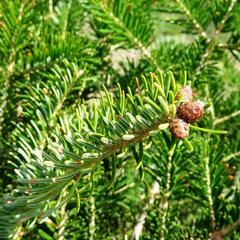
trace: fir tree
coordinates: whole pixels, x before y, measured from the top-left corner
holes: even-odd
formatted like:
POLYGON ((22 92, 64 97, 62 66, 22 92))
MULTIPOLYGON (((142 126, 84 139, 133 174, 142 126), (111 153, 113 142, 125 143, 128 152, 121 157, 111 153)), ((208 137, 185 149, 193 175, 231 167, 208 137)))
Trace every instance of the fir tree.
POLYGON ((239 67, 240 55, 240 2, 236 0, 128 0, 1 0, 0 5, 0 172, 0 239, 164 239, 239 239, 240 213, 239 161, 240 123, 239 67))

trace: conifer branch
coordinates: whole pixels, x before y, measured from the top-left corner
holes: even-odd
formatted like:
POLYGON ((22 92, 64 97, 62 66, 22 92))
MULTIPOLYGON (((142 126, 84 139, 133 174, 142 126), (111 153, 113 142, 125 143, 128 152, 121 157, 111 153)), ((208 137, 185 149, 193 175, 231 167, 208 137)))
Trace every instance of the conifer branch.
POLYGON ((68 4, 67 5, 67 16, 64 22, 62 35, 62 39, 65 39, 66 37, 66 33, 68 24, 68 20, 70 12, 72 5, 72 0, 69 0, 68 4))
POLYGON ((240 151, 233 153, 227 156, 222 159, 222 163, 223 161, 224 163, 229 161, 230 159, 240 156, 240 151))
MULTIPOLYGON (((48 109, 49 113, 46 125, 42 130, 38 130, 39 132, 41 131, 40 137, 36 140, 36 144, 41 152, 46 148, 47 141, 50 133, 56 126, 58 116, 63 112, 63 106, 68 96, 71 92, 76 83, 79 79, 79 77, 83 74, 83 70, 77 68, 76 64, 70 64, 66 61, 64 61, 67 71, 61 70, 55 66, 53 70, 54 75, 51 76, 52 79, 57 78, 59 82, 62 81, 64 82, 62 89, 58 86, 60 85, 55 86, 51 86, 51 88, 42 88, 44 94, 48 95, 51 93, 48 91, 52 91, 51 94, 62 93, 56 97, 56 105, 51 105, 52 109, 48 109)), ((60 228, 58 232, 59 239, 63 238, 59 235, 63 234, 64 228, 64 222, 62 222, 68 218, 66 214, 62 217, 62 221, 60 224, 60 228)), ((45 104, 44 108, 49 108, 49 100, 45 97, 45 104)), ((34 154, 35 149, 28 149, 31 153, 30 158, 35 157, 34 154)), ((64 209, 66 208, 65 203, 60 210, 60 214, 63 215, 64 213, 64 209)), ((26 131, 26 129, 19 129, 20 132, 16 132, 15 135, 18 135, 24 133, 21 131, 26 131)), ((19 230, 16 230, 14 236, 17 240, 19 234, 19 230)), ((31 126, 27 126, 29 129, 28 133, 32 131, 31 126)), ((39 95, 41 94, 37 93, 39 97, 39 95)), ((33 129, 36 131, 38 129, 33 129)), ((22 235, 24 233, 20 232, 22 235)))
POLYGON ((223 28, 229 16, 229 15, 233 9, 234 5, 236 4, 237 0, 231 0, 231 2, 219 25, 215 27, 215 33, 208 43, 204 53, 201 57, 199 64, 195 71, 196 75, 196 77, 201 74, 202 69, 204 68, 207 61, 210 57, 215 48, 216 46, 217 48, 218 43, 217 39, 223 28))
POLYGON ((214 230, 216 226, 215 212, 214 211, 212 195, 211 183, 211 179, 209 165, 209 157, 205 157, 204 159, 205 165, 205 176, 206 184, 207 194, 209 210, 211 222, 211 226, 212 230, 214 230))
MULTIPOLYGON (((68 215, 66 211, 66 203, 60 208, 59 212, 60 218, 60 222, 58 226, 58 240, 63 240, 65 239, 64 235, 65 230, 65 226, 67 222, 68 218, 68 215)), ((68 193, 69 192, 63 192, 63 195, 65 198, 68 193)))
POLYGON ((227 226, 226 228, 213 232, 212 237, 211 239, 216 240, 221 240, 233 230, 239 226, 240 224, 240 219, 238 220, 232 224, 227 226))
POLYGON ((239 95, 233 94, 222 103, 222 97, 232 91, 222 86, 234 86, 239 82, 238 69, 231 66, 231 61, 225 53, 231 52, 239 61, 239 18, 240 4, 237 0, 219 1, 192 0, 158 1, 134 0, 130 2, 119 0, 13 0, 0 0, 0 131, 2 135, 0 146, 0 160, 3 167, 0 171, 0 239, 81 239, 122 239, 130 236, 132 240, 141 238, 162 239, 238 239, 240 195, 238 184, 239 135, 237 130, 239 113, 239 95), (152 69, 159 69, 158 62, 165 69, 174 69, 177 83, 171 73, 145 74, 152 69), (137 61, 126 61, 125 54, 137 50, 137 61), (203 95, 207 110, 202 119, 204 108, 201 103, 193 99, 199 94, 203 95), (194 95, 185 73, 184 68, 194 81, 194 95), (123 59, 112 52, 120 48, 124 49, 123 59), (155 36, 161 47, 155 52, 153 44, 155 36), (122 69, 115 68, 115 55, 122 69), (214 129, 219 123, 226 131, 214 129), (221 117, 222 110, 230 114, 221 117), (169 23, 164 25, 162 17, 169 23), (83 68, 86 76, 81 76, 83 68), (225 134, 222 138, 215 134, 225 134))
POLYGON ((168 153, 168 157, 166 175, 166 184, 162 198, 160 206, 161 212, 161 224, 160 239, 163 240, 165 239, 166 226, 168 210, 169 206, 169 200, 171 193, 171 178, 172 162, 172 158, 176 147, 176 143, 174 143, 168 153))
POLYGON ((158 182, 156 181, 154 181, 150 190, 149 196, 147 200, 148 200, 145 204, 143 208, 140 216, 137 221, 137 222, 134 227, 133 233, 131 239, 132 240, 139 240, 143 230, 144 225, 147 215, 147 211, 150 206, 153 205, 156 198, 160 193, 160 187, 158 182))
POLYGON ((13 235, 12 238, 14 240, 19 240, 24 234, 25 233, 21 230, 23 229, 22 225, 19 225, 15 230, 13 235))
POLYGON ((93 240, 95 239, 95 232, 96 224, 95 220, 96 216, 95 198, 92 196, 90 197, 91 211, 91 220, 89 226, 89 230, 90 238, 88 239, 93 240))
POLYGON ((232 11, 234 7, 237 2, 237 0, 231 0, 230 4, 220 23, 216 28, 215 33, 216 34, 215 39, 216 37, 216 36, 220 34, 226 22, 229 17, 229 16, 232 11))
MULTIPOLYGON (((17 180, 19 183, 29 186, 21 191, 28 195, 15 199, 9 199, 0 211, 6 211, 9 207, 14 209, 13 213, 19 209, 19 206, 28 206, 24 213, 18 215, 17 222, 20 223, 34 216, 40 216, 41 219, 48 217, 52 212, 67 202, 72 193, 65 197, 59 194, 64 191, 74 192, 75 186, 79 178, 94 171, 102 160, 111 156, 112 154, 120 152, 128 146, 142 141, 151 135, 162 130, 161 124, 164 123, 175 114, 173 103, 168 106, 167 99, 168 93, 175 94, 178 89, 173 76, 166 81, 167 89, 164 84, 156 75, 152 74, 148 81, 143 77, 145 95, 142 100, 137 93, 134 97, 130 91, 127 97, 122 94, 122 90, 119 89, 120 98, 118 103, 114 103, 106 90, 106 98, 103 98, 97 112, 96 109, 96 103, 93 107, 94 115, 89 119, 88 111, 86 109, 82 119, 77 119, 83 127, 83 132, 77 135, 77 139, 67 135, 59 143, 49 141, 49 153, 38 154, 36 160, 31 162, 36 168, 34 172, 23 165, 22 169, 18 171, 21 178, 17 180), (49 209, 44 211, 46 201, 58 198, 57 204, 49 209), (128 98, 128 102, 139 115, 134 116, 125 110, 128 98), (70 152, 65 146, 69 145, 78 150, 78 154, 70 152), (114 120, 116 113, 127 112, 117 121, 114 120), (38 193, 38 184, 48 185, 42 189, 43 193, 38 193), (98 124, 102 124, 103 133, 96 132, 98 124), (43 169, 48 178, 37 178, 33 176, 42 176, 43 169), (60 176, 55 174, 52 169, 63 169, 59 172, 60 176), (62 161, 64 155, 72 160, 62 161), (39 206, 37 210, 32 209, 36 204, 39 206), (114 136, 108 136, 109 132, 114 136)), ((62 106, 62 102, 67 97, 64 91, 62 100, 57 106, 62 106)), ((54 118, 61 107, 57 107, 56 114, 53 114, 54 118)))
MULTIPOLYGON (((117 1, 111 2, 112 1, 101 2, 101 8, 105 16, 100 15, 101 20, 104 22, 106 21, 108 25, 109 29, 111 29, 111 24, 114 24, 117 29, 121 29, 121 34, 132 44, 138 49, 139 49, 143 56, 147 58, 151 64, 153 64, 156 68, 160 70, 160 68, 156 61, 152 56, 150 52, 145 45, 149 44, 149 32, 152 31, 150 24, 147 23, 148 19, 144 19, 136 15, 130 11, 126 3, 121 3, 121 1, 117 1), (120 15, 119 10, 122 7, 124 14, 120 15), (133 24, 137 24, 134 29, 133 24), (107 21, 104 18, 110 19, 107 21)), ((112 38, 120 39, 122 40, 116 40, 123 44, 124 38, 117 32, 111 33, 113 35, 112 38)))
POLYGON ((96 44, 89 40, 87 41, 79 37, 74 36, 70 33, 66 33, 64 38, 57 36, 51 36, 43 40, 45 42, 33 47, 32 52, 29 57, 25 59, 22 67, 18 69, 17 68, 13 74, 13 77, 18 78, 24 76, 31 76, 40 73, 50 71, 55 65, 60 66, 64 65, 66 60, 69 62, 73 62, 77 60, 80 62, 83 62, 90 67, 91 64, 100 62, 96 59, 93 59, 93 55, 91 51, 92 44, 96 44))
MULTIPOLYGON (((58 100, 57 104, 53 110, 52 109, 52 113, 49 117, 49 124, 46 129, 45 133, 43 135, 42 139, 40 140, 39 149, 44 149, 45 145, 46 145, 46 141, 48 137, 50 129, 54 126, 56 125, 56 119, 57 117, 60 113, 63 107, 63 105, 66 100, 68 96, 72 90, 76 82, 83 73, 83 70, 77 70, 79 71, 75 73, 75 76, 72 76, 72 78, 66 87, 66 89, 64 89, 64 91, 62 95, 58 100)), ((67 75, 63 77, 66 78, 70 77, 71 78, 71 76, 67 76, 67 75)))
POLYGON ((217 126, 216 125, 224 122, 229 120, 230 119, 240 115, 240 110, 236 111, 228 115, 221 118, 215 119, 213 123, 213 126, 217 126))
POLYGON ((199 35, 203 37, 208 43, 210 40, 210 38, 209 38, 207 33, 206 32, 203 28, 194 17, 189 10, 182 0, 176 0, 176 3, 179 4, 180 8, 182 9, 188 18, 193 24, 199 35))
POLYGON ((135 43, 135 45, 147 59, 149 59, 150 62, 159 68, 157 63, 153 57, 152 57, 150 53, 138 37, 133 34, 124 24, 124 23, 121 19, 116 16, 114 16, 113 12, 110 12, 108 16, 112 19, 119 28, 123 29, 123 31, 127 33, 128 36, 131 41, 135 43))
POLYGON ((53 0, 49 0, 48 7, 49 5, 49 16, 52 17, 53 17, 54 11, 53 4, 53 0))
POLYGON ((239 52, 240 48, 240 44, 230 44, 220 43, 216 46, 219 48, 230 50, 238 50, 239 52))
MULTIPOLYGON (((5 70, 5 74, 3 71, 3 75, 2 77, 4 82, 2 91, 2 95, 0 99, 0 135, 2 135, 3 126, 4 120, 4 115, 7 107, 8 101, 9 90, 11 83, 11 78, 14 73, 15 68, 16 54, 16 41, 19 33, 24 12, 24 8, 25 6, 24 2, 20 4, 19 9, 18 15, 16 19, 16 29, 9 29, 10 34, 12 34, 12 36, 7 45, 9 49, 9 55, 6 61, 7 65, 7 67, 5 70), (12 33, 11 30, 15 30, 12 33)), ((4 11, 3 10, 3 6, 0 5, 0 10, 4 11)), ((7 22, 4 23, 7 25, 7 22)))

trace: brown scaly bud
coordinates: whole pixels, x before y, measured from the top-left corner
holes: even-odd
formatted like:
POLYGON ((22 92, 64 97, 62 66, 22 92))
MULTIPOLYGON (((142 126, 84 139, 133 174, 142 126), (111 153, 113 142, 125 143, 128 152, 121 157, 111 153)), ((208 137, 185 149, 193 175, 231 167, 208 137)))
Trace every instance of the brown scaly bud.
POLYGON ((185 138, 189 136, 189 126, 186 122, 181 119, 177 118, 173 118, 169 123, 169 127, 172 134, 175 138, 181 139, 185 138))
POLYGON ((191 86, 185 86, 181 88, 175 98, 176 100, 180 100, 181 98, 182 102, 191 102, 193 98, 193 93, 191 88, 189 87, 191 86))
POLYGON ((180 104, 180 105, 177 109, 177 116, 182 119, 188 123, 191 123, 196 121, 202 117, 204 113, 204 108, 202 103, 197 101, 193 101, 195 102, 184 102, 180 104))

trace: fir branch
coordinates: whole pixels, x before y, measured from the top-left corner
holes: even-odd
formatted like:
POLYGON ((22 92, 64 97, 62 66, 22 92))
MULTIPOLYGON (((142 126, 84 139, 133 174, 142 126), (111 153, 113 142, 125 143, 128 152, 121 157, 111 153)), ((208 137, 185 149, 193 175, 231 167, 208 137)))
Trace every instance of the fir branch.
MULTIPOLYGON (((49 109, 46 111, 50 113, 47 117, 45 114, 46 122, 44 128, 38 129, 37 125, 33 124, 25 127, 24 129, 18 128, 16 132, 14 133, 18 138, 24 134, 28 136, 37 133, 33 133, 37 131, 39 138, 35 140, 35 146, 25 144, 22 146, 20 146, 23 153, 30 158, 35 157, 35 148, 37 148, 41 151, 45 149, 49 135, 56 126, 56 124, 58 117, 63 111, 63 107, 64 103, 76 84, 76 81, 78 81, 80 76, 83 74, 83 70, 78 68, 75 64, 70 64, 65 59, 64 63, 65 63, 66 70, 60 69, 57 65, 52 70, 53 74, 49 76, 54 82, 57 78, 60 84, 56 86, 52 85, 49 89, 46 85, 42 90, 43 92, 43 98, 45 102, 41 101, 40 106, 42 107, 36 106, 38 107, 37 111, 43 110, 44 108, 49 109), (55 95, 56 101, 51 105, 48 98, 44 94, 48 95, 50 92, 55 95)), ((60 225, 59 235, 64 229, 64 223, 61 221, 60 225)), ((19 231, 16 230, 14 235, 17 239, 19 231)), ((36 90, 36 94, 38 97, 42 94, 38 91, 40 90, 36 90)), ((64 205, 61 211, 60 209, 60 214, 62 214, 64 210, 64 205)), ((37 120, 42 121, 42 118, 37 120)), ((68 216, 66 214, 65 218, 68 216)))
POLYGON ((169 200, 171 193, 171 178, 172 162, 172 158, 176 147, 176 143, 174 143, 168 153, 168 157, 166 173, 166 184, 162 198, 160 206, 161 212, 161 224, 160 239, 163 240, 165 239, 166 226, 168 210, 169 206, 169 200))
POLYGON ((49 0, 48 7, 49 5, 49 16, 52 17, 54 16, 54 11, 53 4, 53 0, 49 0))
POLYGON ((90 198, 90 200, 91 208, 90 206, 91 212, 91 220, 89 226, 89 230, 90 238, 88 239, 93 240, 95 239, 95 235, 96 221, 95 223, 96 215, 95 199, 92 195, 90 198))
MULTIPOLYGON (((3 70, 3 74, 2 78, 4 82, 2 91, 2 95, 0 99, 1 100, 0 105, 0 135, 2 135, 3 126, 4 120, 4 115, 7 107, 9 90, 11 83, 10 83, 12 75, 13 75, 15 67, 16 55, 16 41, 17 41, 19 36, 18 36, 21 32, 21 26, 23 18, 25 3, 21 3, 16 14, 15 25, 16 29, 12 29, 7 25, 8 21, 8 16, 4 14, 4 9, 3 2, 0 6, 0 9, 3 15, 3 24, 5 28, 10 28, 8 33, 10 35, 12 35, 11 40, 6 38, 1 30, 0 35, 1 38, 2 36, 2 40, 0 42, 2 48, 8 48, 9 54, 6 61, 7 69, 6 67, 5 74, 3 70)), ((12 5, 11 7, 9 3, 9 6, 11 9, 12 5)))
POLYGON ((239 110, 237 111, 236 111, 228 115, 214 120, 213 125, 213 126, 217 126, 216 125, 224 122, 229 120, 230 119, 235 117, 239 115, 240 115, 240 110, 239 110))
MULTIPOLYGON (((116 122, 110 118, 115 118, 116 114, 124 110, 126 101, 121 89, 119 89, 120 99, 118 104, 112 101, 110 96, 103 98, 98 111, 94 110, 94 114, 89 120, 87 110, 83 119, 78 119, 81 123, 83 130, 82 134, 77 134, 78 138, 76 140, 72 137, 66 135, 65 138, 60 137, 61 141, 58 143, 49 143, 50 154, 43 154, 45 160, 43 161, 42 154, 37 155, 39 159, 31 162, 34 166, 35 170, 29 169, 24 164, 18 173, 21 178, 17 180, 19 183, 30 185, 30 190, 26 191, 31 195, 9 200, 3 207, 1 211, 6 211, 9 207, 14 209, 13 213, 19 209, 19 206, 26 206, 25 212, 19 215, 17 221, 21 222, 35 216, 40 216, 41 219, 48 217, 54 210, 66 203, 71 196, 71 192, 65 199, 60 193, 64 191, 74 192, 77 179, 86 174, 94 171, 101 161, 135 143, 141 142, 153 133, 157 131, 161 131, 161 123, 165 123, 175 112, 167 104, 167 98, 171 85, 172 91, 176 93, 177 87, 172 75, 166 83, 168 87, 165 88, 162 81, 156 76, 152 74, 152 76, 149 81, 143 78, 145 86, 145 97, 141 100, 138 95, 133 96, 130 91, 128 97, 129 104, 145 118, 137 115, 135 117, 126 111, 126 115, 116 122), (52 205, 51 208, 42 212, 46 202, 58 198, 56 205, 52 205), (78 154, 72 153, 65 147, 70 145, 73 148, 77 149, 78 154), (103 133, 96 132, 98 124, 101 124, 103 133), (37 186, 42 184, 47 186, 39 189, 37 186), (68 161, 63 161, 63 154, 67 157, 68 161), (54 173, 58 168, 66 171, 57 171, 59 174, 54 173), (45 174, 45 178, 37 178, 34 176, 41 176, 45 174), (36 205, 38 206, 38 210, 32 210, 36 205), (114 114, 109 114, 111 108, 114 114), (114 134, 111 138, 109 134, 114 134), (162 90, 166 89, 166 93, 162 90)), ((96 109, 96 104, 92 106, 96 109)), ((57 107, 57 112, 61 108, 57 107)), ((106 90, 105 94, 108 94, 106 90)))
POLYGON ((132 240, 139 240, 141 236, 143 229, 144 225, 147 215, 147 211, 150 206, 153 205, 156 198, 160 193, 160 187, 158 182, 156 181, 154 181, 150 190, 148 199, 147 200, 147 201, 143 207, 140 217, 137 220, 137 222, 134 227, 133 233, 131 239, 132 240))
POLYGON ((176 0, 176 3, 179 4, 180 8, 183 9, 184 12, 189 19, 193 24, 199 35, 200 35, 208 42, 210 41, 210 37, 209 39, 208 35, 201 25, 199 23, 191 13, 190 11, 185 4, 183 0, 176 0))
POLYGON ((223 163, 227 162, 233 158, 240 156, 240 151, 233 153, 227 156, 222 159, 222 162, 225 162, 223 163))
POLYGON ((229 44, 219 43, 218 46, 220 48, 232 50, 240 50, 240 44, 236 43, 237 44, 229 44))
POLYGON ((205 157, 204 159, 205 165, 205 174, 206 186, 207 192, 208 204, 210 216, 211 222, 211 226, 212 230, 214 230, 216 226, 216 221, 214 209, 212 195, 211 183, 211 179, 209 165, 209 157, 205 157))
MULTIPOLYGON (((112 38, 115 43, 119 43, 124 44, 124 40, 128 41, 130 46, 133 44, 150 62, 152 64, 158 69, 160 69, 155 59, 151 55, 150 51, 147 49, 147 45, 149 45, 150 41, 150 34, 149 34, 152 30, 147 18, 144 18, 135 14, 129 10, 129 6, 127 4, 117 0, 115 1, 108 1, 104 3, 102 2, 100 7, 103 12, 103 15, 98 11, 94 11, 94 13, 103 23, 106 22, 107 26, 108 27, 102 30, 104 32, 109 32, 108 38, 112 38), (113 26, 118 29, 117 33, 112 30, 113 26)), ((96 30, 101 32, 101 29, 96 30)))
POLYGON ((201 74, 202 69, 204 68, 206 63, 210 57, 215 48, 218 44, 218 39, 219 35, 223 29, 224 25, 226 22, 229 16, 229 15, 233 9, 234 5, 236 4, 237 0, 231 0, 231 2, 219 25, 215 27, 215 33, 209 42, 208 41, 207 47, 205 50, 205 52, 201 57, 199 64, 195 71, 196 75, 195 75, 196 77, 201 74))
MULTIPOLYGON (((79 79, 83 73, 83 70, 78 68, 75 64, 70 64, 65 60, 64 62, 67 70, 62 70, 56 65, 52 70, 53 74, 49 76, 54 80, 58 78, 59 84, 55 85, 57 86, 52 85, 49 89, 47 86, 42 89, 43 92, 43 96, 45 103, 43 102, 40 103, 40 109, 36 110, 39 111, 47 112, 43 109, 49 108, 49 98, 44 95, 45 94, 54 94, 55 100, 51 106, 47 111, 49 114, 48 116, 45 116, 47 123, 44 129, 41 133, 41 137, 38 141, 38 148, 42 150, 46 147, 47 140, 50 132, 52 128, 56 126, 57 118, 62 112, 64 104, 67 98, 72 91, 76 84, 79 79)), ((38 92, 38 96, 40 96, 39 94, 38 92)))
POLYGON ((69 0, 69 1, 67 5, 67 17, 65 17, 64 25, 63 26, 62 39, 65 39, 66 35, 67 28, 68 24, 69 15, 71 10, 72 4, 72 0, 69 0))
POLYGON ((19 240, 24 234, 23 230, 21 229, 23 229, 22 225, 19 225, 15 230, 15 231, 12 237, 13 240, 19 240))
POLYGON ((232 11, 234 7, 237 2, 237 0, 231 0, 230 4, 227 9, 226 13, 224 15, 220 23, 216 28, 215 33, 217 35, 219 35, 223 29, 224 26, 229 17, 229 16, 232 11))
POLYGON ((15 71, 13 76, 16 78, 19 78, 23 76, 30 76, 38 74, 42 72, 47 72, 56 65, 60 66, 64 65, 66 60, 70 62, 83 62, 88 66, 94 63, 96 64, 100 62, 95 58, 94 60, 93 58, 96 54, 92 49, 94 43, 89 40, 87 41, 80 37, 76 37, 70 33, 66 34, 64 40, 62 37, 51 35, 41 39, 41 43, 38 43, 32 48, 27 57, 23 57, 21 65, 15 71))
POLYGON ((229 0, 224 3, 217 1, 191 0, 159 1, 133 0, 129 2, 118 0, 62 0, 20 1, 2 0, 0 4, 0 73, 1 89, 8 92, 6 106, 0 98, 0 106, 5 108, 3 115, 4 127, 2 131, 4 144, 0 146, 0 159, 4 168, 8 160, 10 172, 0 169, 0 209, 0 238, 27 239, 41 238, 46 239, 96 239, 126 238, 131 235, 132 239, 148 238, 155 239, 190 239, 225 238, 238 239, 240 201, 238 167, 237 159, 240 155, 238 147, 239 137, 237 133, 239 97, 236 93, 233 98, 228 98, 230 85, 239 81, 237 68, 230 67, 232 61, 223 54, 229 50, 238 60, 239 26, 239 3, 235 0, 229 0), (175 82, 172 74, 148 75, 139 78, 146 70, 159 68, 158 64, 164 69, 174 69, 176 78, 186 86, 187 78, 182 81, 182 69, 188 70, 195 82, 194 93, 204 95, 208 106, 205 116, 197 125, 192 125, 190 138, 179 142, 173 152, 174 136, 172 119, 179 115, 179 103, 176 96, 180 86, 175 82), (109 59, 110 49, 123 48, 128 52, 134 47, 141 55, 141 59, 122 69, 112 69, 109 59), (155 34, 153 29, 161 29, 162 35, 157 33, 161 46, 156 57, 149 50, 155 34), (181 28, 174 29, 173 25, 159 24, 159 19, 173 13, 173 22, 181 28), (187 35, 176 35, 178 29, 190 35, 190 45, 180 43, 187 35), (82 69, 88 74, 87 78, 74 79, 82 69), (20 5, 24 4, 21 22, 18 22, 20 5), (227 131, 204 128, 219 125, 227 131), (10 148, 11 159, 5 159, 9 150, 5 148, 5 142, 10 148), (103 93, 96 91, 107 80, 103 93), (163 42, 164 37, 172 37, 175 41, 163 42), (229 114, 221 117, 222 110, 229 114), (175 35, 167 35, 172 29, 175 35), (214 134, 227 134, 220 137, 214 134), (121 86, 114 86, 117 81, 121 86), (200 83, 205 82, 203 89, 200 83), (92 37, 92 29, 96 35, 92 37))
MULTIPOLYGON (((60 223, 58 225, 58 240, 64 240, 65 238, 65 233, 64 235, 65 230, 65 226, 67 222, 68 218, 68 215, 66 209, 66 203, 60 208, 59 212, 60 218, 60 223)), ((63 191, 63 197, 64 197, 69 193, 65 191, 64 193, 63 191)))
POLYGON ((233 230, 239 226, 240 224, 240 219, 238 220, 232 224, 223 229, 213 232, 211 239, 216 240, 221 240, 233 230))

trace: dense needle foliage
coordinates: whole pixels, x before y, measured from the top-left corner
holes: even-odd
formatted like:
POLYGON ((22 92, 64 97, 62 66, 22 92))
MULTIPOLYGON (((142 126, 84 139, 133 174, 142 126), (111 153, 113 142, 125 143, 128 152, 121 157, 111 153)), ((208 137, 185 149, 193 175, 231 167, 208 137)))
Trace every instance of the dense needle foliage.
POLYGON ((240 140, 240 2, 235 0, 23 0, 0 0, 0 239, 110 239, 170 239, 240 239, 240 170, 239 166, 240 152, 239 146, 240 140), (169 130, 169 123, 175 116, 180 100, 176 97, 181 86, 192 86, 194 99, 200 99, 204 105, 204 116, 198 121, 190 124, 190 136, 182 140, 175 138, 169 130))

